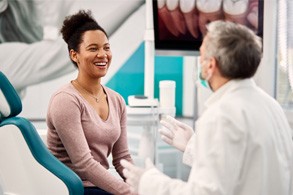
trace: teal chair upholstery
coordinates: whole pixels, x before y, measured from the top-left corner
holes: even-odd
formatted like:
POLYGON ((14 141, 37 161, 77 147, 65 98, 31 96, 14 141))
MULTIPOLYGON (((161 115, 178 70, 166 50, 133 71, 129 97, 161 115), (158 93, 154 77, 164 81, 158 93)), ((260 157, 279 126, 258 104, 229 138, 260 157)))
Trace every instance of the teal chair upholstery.
POLYGON ((42 140, 37 131, 30 121, 22 117, 17 116, 22 110, 22 106, 20 98, 12 85, 3 73, 0 70, 0 194, 7 195, 62 195, 68 194, 71 195, 83 195, 84 191, 83 185, 81 179, 70 169, 51 154, 42 140))

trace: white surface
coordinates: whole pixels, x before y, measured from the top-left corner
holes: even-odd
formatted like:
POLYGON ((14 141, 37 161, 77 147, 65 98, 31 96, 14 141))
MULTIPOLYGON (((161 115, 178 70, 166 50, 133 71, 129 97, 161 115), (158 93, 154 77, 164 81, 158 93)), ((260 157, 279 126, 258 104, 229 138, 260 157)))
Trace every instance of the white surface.
POLYGON ((2 91, 0 91, 0 118, 2 114, 2 116, 6 116, 6 117, 10 115, 11 111, 5 96, 4 95, 2 91))
POLYGON ((185 56, 183 59, 183 93, 182 102, 183 106, 182 111, 183 116, 188 117, 193 117, 195 113, 196 100, 195 95, 197 95, 196 92, 195 88, 196 72, 196 65, 197 57, 195 56, 185 56))
POLYGON ((256 79, 256 83, 270 95, 273 97, 276 97, 276 87, 275 83, 276 75, 276 68, 277 44, 276 46, 277 40, 276 42, 277 35, 276 37, 277 31, 277 7, 278 9, 277 2, 279 1, 264 1, 264 21, 263 28, 264 26, 263 33, 263 58, 260 65, 255 77, 256 79))
POLYGON ((159 82, 159 90, 160 88, 159 95, 160 107, 165 108, 170 108, 175 107, 175 94, 176 82, 174 81, 168 80, 164 80, 159 82))
POLYGON ((149 97, 150 98, 154 98, 154 78, 155 72, 154 74, 155 58, 155 53, 154 38, 153 21, 152 0, 146 0, 146 7, 145 5, 146 13, 145 17, 146 25, 144 29, 145 31, 145 37, 144 35, 145 43, 145 55, 144 74, 144 95, 149 97))
POLYGON ((159 103, 157 99, 151 98, 147 98, 143 99, 139 98, 134 95, 130 95, 132 96, 128 96, 128 105, 132 107, 149 107, 153 106, 154 107, 158 106, 159 103))
POLYGON ((0 161, 0 185, 5 195, 7 193, 22 195, 64 195, 69 194, 66 185, 58 178, 42 166, 35 160, 30 151, 19 129, 12 125, 8 125, 0 128, 0 152, 1 156, 0 161))

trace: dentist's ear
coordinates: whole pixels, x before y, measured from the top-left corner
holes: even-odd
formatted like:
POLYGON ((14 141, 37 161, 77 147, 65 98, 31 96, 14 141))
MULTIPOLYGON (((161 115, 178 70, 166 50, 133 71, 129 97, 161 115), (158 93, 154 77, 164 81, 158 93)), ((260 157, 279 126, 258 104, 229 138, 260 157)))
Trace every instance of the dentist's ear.
POLYGON ((218 62, 215 57, 210 57, 209 62, 208 68, 211 72, 215 72, 215 69, 218 68, 218 62))

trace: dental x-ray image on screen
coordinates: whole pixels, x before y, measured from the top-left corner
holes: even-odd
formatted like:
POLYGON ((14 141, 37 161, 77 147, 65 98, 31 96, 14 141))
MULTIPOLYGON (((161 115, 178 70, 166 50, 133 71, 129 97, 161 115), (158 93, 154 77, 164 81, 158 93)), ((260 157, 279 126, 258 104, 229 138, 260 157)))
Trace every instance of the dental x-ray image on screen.
POLYGON ((203 36, 206 32, 206 25, 212 21, 217 20, 224 20, 239 23, 245 25, 254 31, 258 36, 262 37, 263 33, 263 6, 264 0, 153 0, 153 12, 155 39, 155 49, 157 54, 168 55, 178 54, 183 55, 197 55, 201 44, 203 36))

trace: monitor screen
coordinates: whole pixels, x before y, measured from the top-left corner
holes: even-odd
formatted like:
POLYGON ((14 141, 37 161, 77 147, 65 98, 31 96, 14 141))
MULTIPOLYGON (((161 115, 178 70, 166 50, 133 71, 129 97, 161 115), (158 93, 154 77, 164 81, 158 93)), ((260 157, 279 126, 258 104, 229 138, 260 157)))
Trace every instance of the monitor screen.
POLYGON ((153 14, 154 24, 155 46, 156 55, 190 55, 194 56, 198 54, 199 49, 206 31, 206 24, 215 20, 224 20, 239 23, 245 25, 254 31, 258 36, 263 37, 263 0, 153 0, 153 14))

